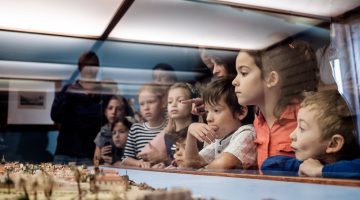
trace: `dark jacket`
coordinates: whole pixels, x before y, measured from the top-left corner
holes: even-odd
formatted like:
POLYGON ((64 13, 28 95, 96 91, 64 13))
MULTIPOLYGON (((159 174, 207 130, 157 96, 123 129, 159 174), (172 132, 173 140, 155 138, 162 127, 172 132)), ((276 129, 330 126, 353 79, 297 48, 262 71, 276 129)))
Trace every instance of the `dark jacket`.
POLYGON ((57 142, 57 148, 55 154, 58 155, 65 155, 80 158, 88 158, 92 159, 95 147, 93 140, 99 131, 101 127, 106 121, 104 115, 105 103, 105 97, 99 94, 86 94, 81 86, 78 82, 64 86, 61 92, 57 94, 54 100, 51 111, 51 119, 60 125, 59 134, 57 142))
MULTIPOLYGON (((261 168, 263 173, 269 175, 289 175, 296 176, 298 175, 299 167, 302 162, 298 160, 294 157, 284 156, 273 156, 265 160, 261 168)), ((356 159, 351 161, 344 161, 346 160, 336 162, 331 164, 324 165, 322 172, 322 176, 328 178, 351 178, 360 179, 360 159, 356 159)))

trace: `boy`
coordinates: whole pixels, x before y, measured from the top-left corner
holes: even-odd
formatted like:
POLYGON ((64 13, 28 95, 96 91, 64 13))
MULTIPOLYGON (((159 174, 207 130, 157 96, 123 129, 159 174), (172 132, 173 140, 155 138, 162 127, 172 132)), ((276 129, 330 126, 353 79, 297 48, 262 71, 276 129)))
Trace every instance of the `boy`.
POLYGON ((254 142, 256 137, 254 129, 252 125, 245 125, 253 122, 253 113, 246 107, 242 106, 237 103, 237 98, 234 92, 234 86, 232 86, 230 77, 225 77, 214 81, 209 84, 203 93, 203 97, 207 114, 207 124, 199 123, 193 123, 189 126, 186 140, 185 153, 185 166, 191 168, 201 168, 226 170, 229 169, 240 168, 247 169, 256 166, 256 146, 254 142), (197 140, 209 143, 206 147, 199 152, 197 146, 197 140))
POLYGON ((316 167, 316 164, 325 165, 322 169, 322 173, 324 177, 351 178, 359 178, 360 174, 359 161, 353 160, 352 164, 359 167, 351 167, 349 161, 336 162, 342 160, 350 160, 355 158, 359 158, 359 149, 355 139, 355 124, 351 113, 345 101, 335 89, 330 91, 322 91, 306 97, 302 103, 298 115, 298 126, 290 136, 292 141, 291 145, 295 152, 296 158, 284 156, 277 156, 271 157, 266 160, 261 168, 265 174, 275 174, 281 172, 288 172, 294 175, 298 174, 301 176, 316 176, 309 173, 312 166, 316 167), (300 168, 305 168, 304 172, 300 168), (304 161, 304 167, 301 166, 304 161))

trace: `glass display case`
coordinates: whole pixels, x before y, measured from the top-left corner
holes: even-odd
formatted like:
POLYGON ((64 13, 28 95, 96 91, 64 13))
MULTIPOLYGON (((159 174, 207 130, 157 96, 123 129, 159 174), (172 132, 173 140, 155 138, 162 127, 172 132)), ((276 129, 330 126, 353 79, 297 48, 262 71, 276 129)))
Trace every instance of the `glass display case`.
MULTIPOLYGON (((138 91, 145 84, 154 83, 154 67, 161 63, 173 67, 177 82, 186 82, 196 86, 206 84, 216 76, 215 67, 204 60, 203 55, 205 51, 210 55, 232 55, 231 67, 235 78, 237 66, 236 59, 240 51, 259 52, 267 52, 279 45, 288 44, 291 49, 294 41, 306 42, 313 51, 317 63, 312 72, 316 74, 316 91, 337 90, 345 100, 355 120, 355 139, 358 146, 360 142, 360 79, 360 2, 356 0, 344 0, 340 1, 324 0, 313 1, 305 0, 298 1, 284 0, 273 2, 264 1, 232 0, 112 0, 105 1, 97 0, 57 1, 35 0, 30 3, 24 0, 18 1, 0 0, 0 155, 7 161, 15 161, 37 163, 52 161, 60 143, 64 149, 70 148, 69 143, 59 142, 59 131, 64 124, 53 121, 52 108, 57 96, 66 85, 75 83, 79 80, 100 86, 93 90, 93 95, 104 97, 110 94, 122 95, 131 104, 132 120, 139 120, 134 116, 139 113, 138 91), (79 61, 84 52, 95 52, 99 61, 97 74, 86 81, 78 69, 79 61)), ((157 187, 190 187, 196 195, 208 198, 224 199, 247 198, 251 199, 326 198, 342 198, 351 199, 359 196, 360 180, 293 177, 285 174, 280 176, 264 175, 258 170, 197 171, 193 170, 146 169, 142 170, 130 168, 126 172, 139 181, 146 181, 157 187)), ((87 125, 92 124, 104 125, 107 121, 104 112, 105 107, 100 107, 95 118, 91 118, 88 110, 81 113, 87 119, 77 119, 76 123, 85 120, 87 125)), ((304 65, 300 64, 285 70, 296 71, 292 79, 294 84, 309 85, 314 84, 314 79, 296 79, 301 73, 308 73, 299 69, 304 65)), ((96 135, 92 135, 82 147, 95 149, 94 139, 96 135)), ((69 115, 64 118, 73 119, 77 117, 69 115)), ((255 86, 249 86, 249 90, 256 90, 255 86)), ((269 59, 276 59, 276 55, 271 55, 269 59)), ((124 173, 125 169, 119 168, 120 173, 124 173)), ((159 75, 160 79, 168 74, 159 75)), ((98 105, 104 102, 100 99, 98 105)))

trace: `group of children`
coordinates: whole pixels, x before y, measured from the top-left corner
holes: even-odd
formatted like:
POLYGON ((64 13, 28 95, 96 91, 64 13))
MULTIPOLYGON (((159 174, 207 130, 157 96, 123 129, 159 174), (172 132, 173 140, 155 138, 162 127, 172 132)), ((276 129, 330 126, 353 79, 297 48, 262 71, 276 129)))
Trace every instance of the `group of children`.
POLYGON ((285 42, 262 51, 240 51, 236 58, 236 78, 224 70, 222 76, 213 80, 200 92, 189 83, 174 83, 167 89, 157 84, 147 84, 141 87, 138 98, 141 114, 145 122, 130 124, 121 110, 123 99, 113 98, 109 101, 105 113, 109 123, 102 128, 95 140, 96 146, 94 160, 117 166, 193 169, 215 169, 219 170, 242 169, 260 169, 263 174, 283 174, 283 172, 303 176, 314 176, 360 178, 359 146, 356 142, 356 131, 354 115, 349 109, 346 102, 336 90, 315 92, 317 84, 316 67, 316 57, 309 45, 300 41, 285 42), (193 111, 198 108, 204 109, 205 116, 193 111))

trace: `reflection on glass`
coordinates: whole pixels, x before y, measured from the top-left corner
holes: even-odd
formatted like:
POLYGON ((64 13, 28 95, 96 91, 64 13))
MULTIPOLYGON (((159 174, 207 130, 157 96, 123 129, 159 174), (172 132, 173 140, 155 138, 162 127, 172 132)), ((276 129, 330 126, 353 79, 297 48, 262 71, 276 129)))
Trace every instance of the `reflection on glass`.
MULTIPOLYGON (((350 108, 352 116, 360 114, 359 68, 360 64, 359 17, 355 15, 338 23, 331 23, 320 17, 316 19, 248 9, 200 1, 135 1, 107 38, 96 49, 100 67, 93 71, 90 64, 83 70, 76 70, 79 56, 92 47, 97 40, 7 31, 0 31, 0 152, 9 161, 43 161, 32 152, 31 146, 21 145, 27 155, 17 155, 19 143, 27 144, 28 140, 22 139, 25 134, 42 134, 44 146, 62 139, 64 131, 80 140, 78 135, 66 128, 67 122, 75 127, 81 123, 82 134, 96 135, 109 120, 105 116, 104 110, 108 95, 117 95, 126 99, 133 114, 125 117, 136 125, 129 129, 128 150, 125 154, 134 159, 130 166, 152 168, 158 170, 190 171, 194 173, 241 174, 255 174, 260 176, 262 163, 284 165, 292 161, 299 167, 301 163, 308 162, 315 167, 328 167, 342 159, 322 159, 320 153, 326 151, 322 140, 308 140, 311 147, 322 146, 311 156, 298 157, 305 148, 300 135, 304 117, 310 125, 323 126, 324 122, 312 115, 314 111, 301 104, 305 93, 328 90, 339 91, 350 108), (72 94, 63 98, 67 100, 65 107, 60 106, 57 110, 60 115, 51 120, 49 110, 54 96, 59 95, 65 86, 77 82, 86 90, 79 90, 78 86, 70 87, 72 94), (230 79, 224 89, 228 92, 224 96, 223 90, 209 89, 221 77, 230 79), (137 138, 135 128, 154 131, 150 137, 143 132, 144 140, 137 138), (159 86, 159 91, 143 92, 143 86, 159 86), (155 66, 163 63, 172 67, 173 72, 166 69, 156 70, 155 66), (285 159, 265 161, 271 156, 293 156, 285 159), (255 121, 245 122, 245 111, 255 117, 255 121), (79 117, 68 113, 73 108, 80 112, 79 117), (29 89, 35 82, 42 86, 29 89), (139 148, 134 145, 137 141, 143 141, 139 148), (302 41, 307 45, 301 45, 295 41, 302 41), (249 137, 236 137, 244 133, 249 137), (281 133, 279 138, 272 136, 281 133), (94 125, 94 129, 87 128, 94 125)), ((94 138, 86 137, 87 141, 69 151, 71 142, 57 142, 58 147, 75 154, 77 159, 90 163, 94 154, 94 138)), ((298 175, 299 170, 285 170, 277 175, 298 175)), ((359 144, 360 117, 355 124, 356 140, 359 144)), ((357 169, 358 160, 339 163, 357 169)), ((326 176, 318 171, 310 176, 326 176)), ((335 101, 326 102, 336 108, 335 101)), ((117 163, 115 167, 124 167, 124 163, 117 163)), ((316 111, 319 116, 325 109, 316 111)), ((309 14, 319 15, 316 10, 309 14)), ((354 178, 349 175, 341 178, 354 178)), ((355 179, 359 173, 355 170, 355 179)))

